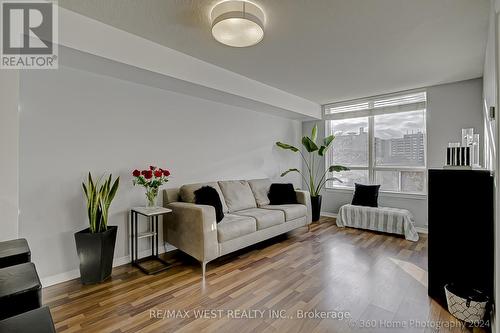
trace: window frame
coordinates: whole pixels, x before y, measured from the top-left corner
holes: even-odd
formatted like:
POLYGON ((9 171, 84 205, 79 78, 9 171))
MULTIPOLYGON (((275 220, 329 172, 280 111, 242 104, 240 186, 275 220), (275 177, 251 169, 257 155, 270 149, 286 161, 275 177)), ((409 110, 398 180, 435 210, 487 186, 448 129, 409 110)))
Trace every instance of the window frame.
MULTIPOLYGON (((376 180, 376 172, 387 171, 395 171, 399 173, 398 184, 398 191, 381 189, 380 192, 397 196, 405 196, 418 198, 427 196, 427 179, 427 90, 413 90, 392 94, 375 96, 367 98, 336 103, 325 104, 322 108, 323 118, 325 122, 325 132, 328 136, 331 132, 331 120, 336 120, 360 118, 368 118, 368 166, 353 166, 345 165, 352 170, 361 170, 368 171, 368 182, 373 185, 376 180), (384 166, 376 164, 375 123, 375 117, 378 115, 419 111, 408 109, 408 104, 390 108, 390 112, 384 112, 374 108, 374 101, 381 99, 409 95, 419 93, 426 93, 425 100, 423 105, 424 115, 424 166, 384 166), (402 179, 402 171, 424 172, 424 186, 422 192, 405 192, 401 191, 402 179), (344 106, 352 104, 359 104, 367 101, 369 105, 368 109, 335 113, 327 113, 326 110, 336 106, 344 106)), ((328 182, 324 185, 326 190, 334 191, 343 190, 352 191, 354 187, 336 184, 331 187, 328 182)), ((325 172, 329 166, 328 163, 328 152, 324 157, 325 172)))

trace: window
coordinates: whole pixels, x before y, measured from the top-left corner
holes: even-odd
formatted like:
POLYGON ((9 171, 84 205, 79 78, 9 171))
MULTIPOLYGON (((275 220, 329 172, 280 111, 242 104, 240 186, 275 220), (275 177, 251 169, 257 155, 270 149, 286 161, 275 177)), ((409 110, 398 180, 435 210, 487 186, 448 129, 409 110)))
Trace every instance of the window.
POLYGON ((367 183, 380 184, 383 191, 410 193, 425 193, 426 189, 426 92, 387 96, 324 106, 327 135, 335 135, 332 148, 326 156, 326 168, 334 163, 350 167, 350 171, 339 173, 332 173, 330 177, 336 177, 343 182, 334 180, 327 182, 327 188, 348 187, 353 187, 355 183, 367 183))

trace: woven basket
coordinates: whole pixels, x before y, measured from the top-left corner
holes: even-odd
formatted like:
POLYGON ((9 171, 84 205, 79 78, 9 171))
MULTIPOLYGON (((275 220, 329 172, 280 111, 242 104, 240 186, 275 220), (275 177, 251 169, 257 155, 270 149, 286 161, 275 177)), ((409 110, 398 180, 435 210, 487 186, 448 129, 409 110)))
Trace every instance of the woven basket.
POLYGON ((458 287, 453 284, 447 284, 445 287, 445 291, 447 302, 449 312, 455 317, 465 322, 473 324, 474 323, 483 320, 484 316, 485 316, 487 304, 489 299, 485 294, 475 289, 467 290, 458 287))

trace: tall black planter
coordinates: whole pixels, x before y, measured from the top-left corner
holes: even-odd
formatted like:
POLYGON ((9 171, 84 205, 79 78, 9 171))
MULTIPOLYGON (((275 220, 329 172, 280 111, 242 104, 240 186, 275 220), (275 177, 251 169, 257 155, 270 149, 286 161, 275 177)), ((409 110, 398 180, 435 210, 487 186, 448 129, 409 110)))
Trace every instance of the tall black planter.
POLYGON ((117 226, 109 226, 106 231, 98 233, 91 233, 89 228, 78 232, 74 234, 78 256, 80 261, 80 268, 81 282, 84 284, 92 284, 101 282, 108 278, 111 274, 117 231, 117 226))
POLYGON ((322 196, 320 195, 316 196, 311 196, 311 200, 312 216, 312 221, 315 222, 319 220, 320 216, 321 208, 322 196))

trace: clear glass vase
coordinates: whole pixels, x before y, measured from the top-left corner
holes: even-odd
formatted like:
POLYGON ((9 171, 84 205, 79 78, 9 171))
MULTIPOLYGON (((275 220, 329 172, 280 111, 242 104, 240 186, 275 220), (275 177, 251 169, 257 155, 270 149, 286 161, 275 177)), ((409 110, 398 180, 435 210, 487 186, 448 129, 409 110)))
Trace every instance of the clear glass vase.
POLYGON ((146 207, 148 208, 152 208, 157 207, 157 200, 158 192, 158 188, 147 188, 146 190, 147 203, 146 207))

